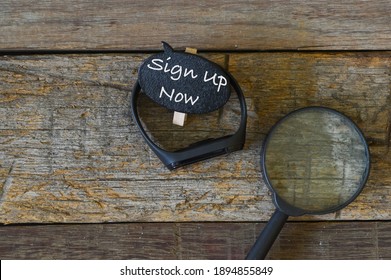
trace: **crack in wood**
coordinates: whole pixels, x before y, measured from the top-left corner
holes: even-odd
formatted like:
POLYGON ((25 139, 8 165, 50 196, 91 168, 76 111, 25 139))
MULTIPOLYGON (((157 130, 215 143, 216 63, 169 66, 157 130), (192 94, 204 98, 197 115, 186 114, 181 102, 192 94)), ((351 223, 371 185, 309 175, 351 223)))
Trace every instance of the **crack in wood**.
POLYGON ((11 187, 13 180, 12 174, 15 163, 15 161, 13 161, 9 169, 6 179, 5 179, 1 189, 0 192, 0 207, 6 199, 6 196, 8 192, 11 187))

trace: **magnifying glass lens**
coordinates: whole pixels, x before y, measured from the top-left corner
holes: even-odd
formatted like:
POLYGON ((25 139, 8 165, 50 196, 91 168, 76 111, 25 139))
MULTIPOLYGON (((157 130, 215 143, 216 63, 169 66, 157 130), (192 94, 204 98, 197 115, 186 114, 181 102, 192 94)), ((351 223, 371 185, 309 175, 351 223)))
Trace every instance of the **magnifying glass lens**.
POLYGON ((349 119, 336 111, 315 108, 313 109, 299 110, 287 116, 275 126, 268 138, 264 148, 265 157, 264 162, 265 173, 271 187, 283 201, 292 206, 300 209, 307 213, 317 213, 330 212, 350 202, 361 189, 367 176, 368 160, 369 155, 365 141, 361 133, 349 119))

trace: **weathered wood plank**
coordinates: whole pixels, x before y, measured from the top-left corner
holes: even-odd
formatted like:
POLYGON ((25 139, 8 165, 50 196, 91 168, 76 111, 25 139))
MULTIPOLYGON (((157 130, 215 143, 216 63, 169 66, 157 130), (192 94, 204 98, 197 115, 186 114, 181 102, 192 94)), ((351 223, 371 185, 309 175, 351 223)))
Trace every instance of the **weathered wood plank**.
MULTIPOLYGON (((372 167, 370 179, 362 194, 351 206, 335 214, 313 217, 303 217, 295 219, 385 220, 391 218, 391 182, 390 167, 391 95, 390 52, 359 52, 355 53, 254 53, 232 54, 207 54, 211 60, 227 65, 244 89, 249 111, 247 140, 244 150, 171 172, 167 171, 144 143, 130 117, 129 106, 129 95, 136 78, 138 66, 146 56, 137 54, 4 56, 0 60, 0 203, 0 223, 164 221, 267 221, 274 209, 260 173, 259 155, 262 141, 270 127, 283 115, 297 108, 312 105, 330 106, 350 116, 363 130, 369 142, 372 155, 372 167)), ((171 148, 212 136, 221 135, 236 128, 235 121, 238 117, 237 103, 233 98, 224 110, 202 117, 192 115, 184 129, 171 125, 172 115, 149 102, 142 112, 143 119, 161 143, 171 148)))
POLYGON ((391 50, 391 4, 389 0, 369 1, 364 0, 338 1, 311 0, 303 1, 264 0, 260 1, 251 0, 243 1, 224 0, 214 1, 129 1, 119 0, 101 1, 95 0, 77 1, 43 0, 38 4, 25 0, 15 1, 3 0, 0 6, 0 50, 152 50, 160 49, 160 41, 167 41, 175 47, 194 47, 200 50, 280 50, 291 49, 332 50, 391 50))
MULTIPOLYGON (((241 223, 124 223, 120 224, 48 225, 26 226, 0 226, 0 259, 6 259, 243 259, 264 224, 241 223)), ((273 259, 391 259, 391 240, 390 222, 296 222, 286 224, 267 257, 273 259)))

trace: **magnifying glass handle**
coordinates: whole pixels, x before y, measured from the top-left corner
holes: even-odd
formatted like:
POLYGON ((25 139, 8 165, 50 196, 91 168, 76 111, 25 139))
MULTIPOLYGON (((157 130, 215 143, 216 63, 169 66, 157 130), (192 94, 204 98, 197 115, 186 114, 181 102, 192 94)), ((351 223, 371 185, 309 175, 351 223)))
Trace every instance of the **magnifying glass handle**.
POLYGON ((257 260, 264 259, 269 251, 275 240, 279 234, 281 230, 289 216, 282 212, 277 209, 274 213, 265 227, 261 233, 258 237, 255 243, 247 255, 245 260, 257 260))

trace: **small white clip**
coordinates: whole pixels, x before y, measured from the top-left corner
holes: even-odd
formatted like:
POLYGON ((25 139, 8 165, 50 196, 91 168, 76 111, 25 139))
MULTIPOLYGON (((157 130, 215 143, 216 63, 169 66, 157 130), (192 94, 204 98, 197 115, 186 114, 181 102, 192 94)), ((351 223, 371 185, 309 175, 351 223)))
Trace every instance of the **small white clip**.
MULTIPOLYGON (((180 126, 184 126, 184 124, 187 118, 187 114, 185 113, 175 111, 173 117, 173 124, 180 126)), ((188 48, 188 46, 185 50, 186 53, 197 54, 197 49, 193 48, 188 48)))

